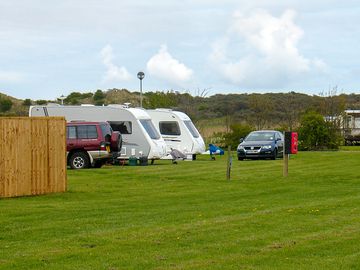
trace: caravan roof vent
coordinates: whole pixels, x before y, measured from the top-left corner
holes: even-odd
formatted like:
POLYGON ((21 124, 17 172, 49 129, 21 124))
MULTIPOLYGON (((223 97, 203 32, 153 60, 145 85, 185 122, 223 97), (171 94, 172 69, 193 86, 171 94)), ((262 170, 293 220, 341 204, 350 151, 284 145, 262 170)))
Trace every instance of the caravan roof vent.
POLYGON ((172 109, 168 108, 156 108, 157 111, 172 111, 172 109))
POLYGON ((125 106, 121 104, 110 104, 106 106, 109 106, 107 107, 120 108, 125 108, 125 106))

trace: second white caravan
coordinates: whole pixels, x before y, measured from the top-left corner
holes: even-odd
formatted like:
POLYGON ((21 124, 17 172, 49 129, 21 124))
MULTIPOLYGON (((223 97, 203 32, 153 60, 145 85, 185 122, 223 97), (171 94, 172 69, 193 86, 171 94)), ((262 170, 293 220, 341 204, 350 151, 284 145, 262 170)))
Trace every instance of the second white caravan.
POLYGON ((187 155, 192 155, 195 160, 197 154, 202 154, 205 150, 205 145, 204 141, 202 137, 194 125, 189 117, 185 113, 177 111, 173 111, 170 109, 156 109, 154 110, 147 110, 152 119, 154 123, 156 128, 164 139, 166 144, 168 154, 171 150, 171 148, 176 149, 182 152, 187 155))
POLYGON ((127 159, 131 156, 137 156, 135 157, 145 156, 149 159, 159 159, 166 155, 166 145, 164 140, 154 126, 149 115, 145 110, 136 108, 126 108, 120 105, 98 106, 64 106, 54 104, 56 105, 38 106, 31 106, 29 112, 29 116, 64 116, 67 122, 76 121, 104 121, 109 122, 113 130, 121 133, 123 140, 123 144, 119 159, 127 159))

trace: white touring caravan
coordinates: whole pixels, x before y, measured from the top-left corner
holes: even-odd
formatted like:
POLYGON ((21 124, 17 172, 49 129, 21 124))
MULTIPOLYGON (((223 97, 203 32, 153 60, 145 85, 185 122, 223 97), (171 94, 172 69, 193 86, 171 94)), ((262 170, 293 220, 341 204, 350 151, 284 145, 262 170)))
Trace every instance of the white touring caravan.
POLYGON ((192 159, 196 159, 196 155, 205 152, 205 144, 203 139, 189 117, 184 113, 177 111, 173 111, 170 109, 156 109, 154 110, 146 110, 151 117, 156 128, 160 133, 164 139, 166 144, 168 154, 171 150, 171 148, 176 149, 180 151, 186 155, 192 155, 192 159))
POLYGON ((154 126, 149 115, 145 110, 136 108, 127 108, 121 105, 95 106, 91 105, 73 106, 66 106, 55 104, 54 105, 40 106, 31 106, 29 110, 29 116, 64 116, 67 122, 76 121, 104 121, 109 122, 113 130, 121 133, 123 141, 122 148, 119 159, 127 159, 131 156, 139 157, 141 156, 145 156, 152 160, 161 158, 166 155, 166 145, 164 140, 154 126))

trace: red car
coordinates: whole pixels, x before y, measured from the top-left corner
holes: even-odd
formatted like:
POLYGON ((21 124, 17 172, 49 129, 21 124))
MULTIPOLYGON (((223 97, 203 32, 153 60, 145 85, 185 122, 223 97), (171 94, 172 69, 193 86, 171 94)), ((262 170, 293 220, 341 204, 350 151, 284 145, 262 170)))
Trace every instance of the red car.
POLYGON ((106 122, 69 122, 67 125, 67 161, 69 166, 73 169, 80 169, 92 167, 99 168, 105 163, 115 157, 116 158, 121 150, 122 144, 121 133, 112 131, 110 124, 106 122))

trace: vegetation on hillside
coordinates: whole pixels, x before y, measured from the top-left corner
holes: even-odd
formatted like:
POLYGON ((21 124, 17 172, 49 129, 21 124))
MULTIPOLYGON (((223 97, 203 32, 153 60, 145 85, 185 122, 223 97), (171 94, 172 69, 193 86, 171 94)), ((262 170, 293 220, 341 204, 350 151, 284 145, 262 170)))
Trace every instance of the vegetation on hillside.
POLYGON ((28 106, 24 105, 24 101, 22 100, 17 99, 13 97, 0 93, 0 117, 3 116, 23 116, 28 114, 28 106))
POLYGON ((6 112, 10 110, 13 104, 13 103, 9 98, 3 97, 0 96, 0 112, 6 112))
MULTIPOLYGON (((197 125, 208 142, 215 141, 224 146, 229 145, 235 145, 235 137, 242 134, 236 127, 248 127, 248 129, 265 129, 298 130, 303 115, 310 111, 315 112, 328 119, 329 125, 335 129, 339 127, 339 123, 335 121, 346 108, 360 109, 360 95, 356 94, 344 95, 346 94, 337 95, 337 88, 312 96, 300 93, 291 92, 287 93, 244 94, 218 94, 207 97, 207 91, 198 91, 197 95, 175 91, 166 91, 144 92, 143 97, 143 108, 170 108, 182 111, 189 115, 197 125)), ((65 105, 91 104, 100 105, 130 103, 133 108, 140 105, 139 92, 131 92, 125 89, 110 89, 106 91, 99 89, 94 92, 81 93, 76 91, 69 94, 64 100, 65 105)), ((54 101, 26 99, 22 101, 11 98, 13 104, 10 109, 0 111, 0 115, 27 115, 29 106, 33 104, 60 103, 59 99, 54 101)))

